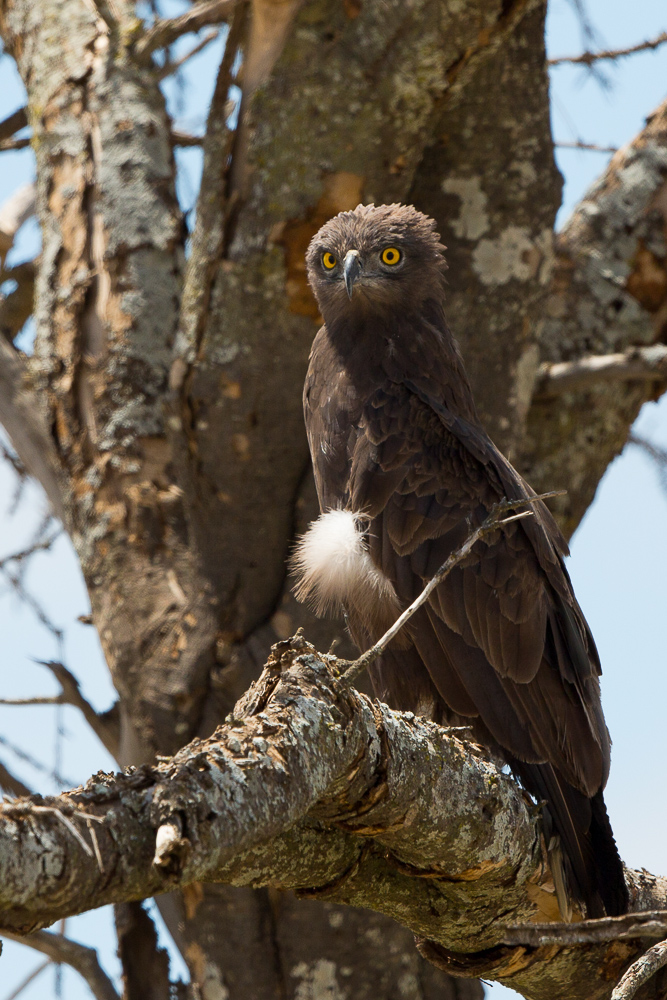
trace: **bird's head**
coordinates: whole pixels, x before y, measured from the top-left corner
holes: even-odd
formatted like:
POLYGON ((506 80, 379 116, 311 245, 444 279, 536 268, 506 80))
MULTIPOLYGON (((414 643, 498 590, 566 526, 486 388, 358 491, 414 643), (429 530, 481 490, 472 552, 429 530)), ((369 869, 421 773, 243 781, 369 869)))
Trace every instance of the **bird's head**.
POLYGON ((308 277, 326 323, 366 313, 386 314, 396 310, 418 310, 427 298, 443 301, 444 295, 444 273, 446 266, 434 221, 410 206, 395 205, 359 206, 352 211, 340 213, 324 225, 311 241, 306 257, 308 277))

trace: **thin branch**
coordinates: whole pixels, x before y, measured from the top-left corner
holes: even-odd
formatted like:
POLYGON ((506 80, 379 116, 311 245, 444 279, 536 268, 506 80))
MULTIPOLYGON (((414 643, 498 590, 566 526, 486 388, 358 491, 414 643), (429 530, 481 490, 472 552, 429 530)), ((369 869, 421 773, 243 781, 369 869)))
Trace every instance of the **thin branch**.
MULTIPOLYGON (((51 769, 25 751, 20 747, 10 741, 5 737, 0 735, 0 745, 4 746, 18 758, 39 772, 49 776, 50 778, 54 779, 54 775, 51 769)), ((63 782, 70 785, 74 785, 74 782, 63 778, 63 782)))
POLYGON ((175 73, 186 63, 219 37, 219 29, 213 29, 208 32, 199 40, 195 46, 181 57, 173 62, 167 61, 164 66, 160 68, 156 74, 158 81, 162 81, 169 76, 175 73))
POLYGON ((57 696, 50 696, 23 698, 0 698, 0 706, 13 706, 20 707, 42 705, 55 705, 68 703, 62 694, 57 696))
POLYGON ((660 969, 667 965, 667 941, 663 941, 653 946, 626 971, 611 995, 611 1000, 632 1000, 642 985, 655 975, 660 969))
POLYGON ((18 943, 27 946, 49 957, 50 961, 67 964, 80 974, 87 984, 96 1000, 119 1000, 119 996, 111 980, 101 967, 96 951, 62 935, 42 930, 25 936, 6 931, 0 930, 1 936, 18 943))
POLYGON ((628 444, 634 445, 640 448, 652 459, 656 466, 662 488, 667 492, 667 449, 661 448, 644 438, 631 432, 628 438, 628 444))
POLYGON ((176 18, 158 20, 136 43, 134 47, 135 56, 139 61, 147 62, 156 50, 169 46, 184 34, 195 32, 210 24, 227 22, 236 4, 236 0, 203 0, 186 13, 176 18))
POLYGON ((0 142, 12 137, 19 131, 28 125, 27 112, 27 108, 25 107, 19 109, 0 121, 0 142))
POLYGON ((33 794, 33 791, 19 779, 9 771, 9 770, 4 764, 0 762, 0 787, 6 792, 17 797, 29 796, 33 794))
POLYGON ((202 146, 204 141, 205 136, 198 136, 179 130, 175 129, 170 132, 170 140, 173 146, 185 147, 202 146))
POLYGON ((626 48, 611 50, 602 50, 594 53, 588 51, 576 56, 567 56, 554 58, 547 61, 547 66, 554 66, 566 64, 581 64, 589 66, 601 60, 613 60, 632 55, 644 51, 656 49, 667 41, 667 31, 651 39, 626 48))
POLYGON ((501 936, 502 943, 510 945, 522 945, 534 948, 559 944, 565 947, 618 940, 644 938, 655 938, 664 939, 667 935, 667 910, 653 910, 636 913, 631 913, 618 917, 609 917, 572 923, 548 923, 522 924, 505 928, 501 936))
POLYGON ((21 563, 27 560, 36 553, 50 550, 54 543, 62 534, 62 528, 58 527, 51 535, 44 539, 36 541, 29 546, 16 552, 5 556, 0 559, 0 570, 5 569, 8 564, 14 562, 21 563))
POLYGON ((556 148, 576 149, 582 150, 599 152, 608 154, 617 152, 618 147, 595 145, 597 144, 591 144, 580 141, 574 141, 570 142, 558 142, 554 143, 556 148))
POLYGON ((503 514, 548 498, 565 495, 565 491, 552 491, 538 496, 512 501, 505 499, 494 505, 483 523, 473 531, 459 548, 452 552, 421 593, 376 643, 354 661, 338 661, 347 667, 341 677, 342 683, 349 684, 371 663, 375 660, 415 613, 428 599, 435 588, 442 582, 455 566, 462 562, 480 539, 507 524, 533 515, 532 510, 525 511, 503 519, 503 514))
POLYGON ((656 344, 648 347, 633 347, 623 353, 609 355, 585 357, 574 361, 549 364, 543 364, 538 371, 533 398, 540 399, 556 396, 566 392, 581 391, 605 382, 656 381, 667 380, 667 345, 656 344))
POLYGON ((27 987, 34 980, 51 964, 51 960, 47 960, 32 971, 11 994, 4 998, 4 1000, 15 1000, 27 987))
POLYGON ((98 713, 82 694, 78 680, 63 664, 56 661, 47 661, 35 660, 38 664, 47 668, 57 680, 61 687, 60 702, 73 706, 81 712, 85 720, 101 741, 113 755, 117 756, 119 735, 118 721, 115 713, 111 712, 98 713))
POLYGON ((21 138, 11 138, 0 141, 0 152, 21 150, 31 145, 31 137, 23 137, 21 138))

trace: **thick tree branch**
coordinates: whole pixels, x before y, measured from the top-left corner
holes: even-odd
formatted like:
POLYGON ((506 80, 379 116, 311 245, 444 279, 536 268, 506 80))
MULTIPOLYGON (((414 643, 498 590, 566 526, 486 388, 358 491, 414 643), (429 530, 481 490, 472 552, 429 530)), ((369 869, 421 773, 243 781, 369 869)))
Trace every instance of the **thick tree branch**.
MULTIPOLYGON (((50 799, 38 808, 26 800, 0 809, 0 922, 14 932, 41 926, 65 915, 110 902, 152 895, 198 880, 293 888, 306 895, 364 905, 390 914, 436 945, 458 969, 502 979, 539 998, 560 996, 556 989, 565 962, 582 998, 609 998, 613 984, 592 974, 607 945, 590 943, 577 949, 502 945, 505 924, 529 922, 549 903, 551 882, 543 860, 538 822, 516 783, 497 768, 479 748, 453 733, 411 715, 394 712, 337 683, 334 658, 321 656, 301 638, 276 645, 262 678, 239 703, 225 726, 208 741, 197 741, 169 760, 119 776, 98 774, 83 789, 50 799), (100 818, 95 827, 104 869, 81 844, 90 814, 100 818)), ((644 873, 627 872, 635 907, 664 907, 667 884, 644 873)), ((642 952, 639 946, 627 956, 628 963, 642 952)))
POLYGON ((3 763, 0 762, 0 789, 17 797, 32 795, 32 790, 19 779, 14 776, 3 763))
POLYGON ((534 395, 534 399, 546 399, 566 392, 579 391, 607 382, 655 382, 664 383, 667 379, 667 346, 659 343, 648 347, 634 347, 622 353, 600 356, 584 357, 571 362, 549 363, 543 364, 538 371, 534 395))
POLYGON ((613 156, 603 176, 591 187, 556 240, 554 267, 540 321, 540 354, 532 374, 534 395, 528 415, 526 436, 517 463, 537 491, 567 484, 568 495, 553 506, 568 536, 573 532, 590 503, 608 463, 623 449, 631 426, 645 400, 656 398, 664 388, 663 345, 667 316, 667 264, 664 254, 664 227, 667 221, 667 101, 648 120, 643 132, 613 156))
POLYGON ((61 934, 41 930, 29 935, 21 935, 0 929, 0 936, 27 946, 48 956, 52 962, 67 964, 80 974, 88 985, 95 1000, 119 1000, 119 996, 111 980, 101 967, 95 950, 72 940, 61 934))

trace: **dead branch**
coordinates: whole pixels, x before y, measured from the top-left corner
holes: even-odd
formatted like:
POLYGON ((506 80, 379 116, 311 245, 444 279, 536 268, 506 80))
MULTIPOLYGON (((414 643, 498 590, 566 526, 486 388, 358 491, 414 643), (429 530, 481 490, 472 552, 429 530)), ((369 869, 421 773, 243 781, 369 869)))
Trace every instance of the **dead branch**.
POLYGON ((650 381, 667 381, 667 346, 660 343, 646 347, 633 347, 622 353, 599 356, 586 357, 573 361, 545 364, 540 367, 535 383, 534 398, 541 399, 557 396, 563 393, 579 391, 604 383, 615 382, 650 381))
POLYGON ((659 910, 628 914, 618 917, 610 917, 565 924, 543 923, 506 927, 502 939, 504 944, 542 947, 554 945, 573 946, 584 944, 623 940, 654 938, 664 939, 667 934, 667 911, 659 910))
POLYGON ((190 50, 181 57, 173 62, 167 61, 164 66, 159 69, 157 73, 157 77, 160 81, 177 72, 186 63, 191 59, 198 54, 212 42, 218 38, 219 32, 216 28, 205 34, 190 50))
POLYGON ((346 664, 346 668, 341 678, 342 683, 351 683, 369 665, 374 661, 416 612, 428 599, 433 590, 442 582, 455 566, 464 560, 478 541, 507 524, 532 515, 532 511, 528 510, 507 518, 502 517, 506 512, 530 505, 548 498, 565 495, 565 491, 555 491, 515 501, 505 499, 494 505, 483 523, 471 533, 462 545, 452 553, 424 588, 421 593, 377 642, 353 662, 346 664))
MULTIPOLYGON (((336 658, 320 656, 301 636, 276 645, 264 673, 211 740, 196 741, 169 760, 122 775, 97 775, 82 789, 44 800, 7 803, 0 810, 0 895, 3 923, 13 934, 95 906, 157 894, 194 881, 277 886, 387 912, 462 962, 474 959, 487 976, 503 978, 503 970, 526 945, 503 945, 508 911, 524 926, 539 912, 535 902, 549 876, 542 860, 537 820, 512 778, 497 770, 485 753, 462 735, 413 716, 395 712, 338 683, 336 658), (71 832, 81 824, 94 824, 103 870, 89 845, 71 832), (467 912, 464 926, 457 916, 462 906, 467 912)), ((585 993, 606 945, 597 941, 568 945, 585 993)), ((632 899, 662 908, 667 898, 667 882, 629 871, 632 899)), ((548 975, 537 938, 523 970, 522 990, 533 974, 548 975)), ((635 937, 651 933, 656 914, 623 919, 623 940, 633 921, 641 927, 635 937)))
POLYGON ((653 946, 627 970, 612 993, 611 1000, 632 1000, 642 985, 655 975, 660 969, 667 965, 667 941, 663 941, 653 946))
POLYGON ((0 142, 4 141, 14 136, 14 134, 24 128, 28 125, 27 112, 27 108, 23 107, 12 113, 0 122, 0 142))
POLYGON ((0 930, 1 936, 20 944, 25 945, 49 957, 50 961, 67 964, 81 975, 89 987, 96 1000, 121 1000, 111 980, 102 968, 95 950, 72 940, 63 935, 42 930, 28 935, 20 935, 10 931, 0 930))
POLYGON ((577 141, 573 142, 558 142, 554 143, 556 148, 578 149, 582 150, 599 152, 608 154, 617 152, 618 147, 604 146, 593 144, 585 143, 581 141, 577 141))
POLYGON ((23 137, 21 138, 11 138, 0 141, 0 152, 21 150, 31 145, 31 137, 23 137))
POLYGON ((52 963, 48 960, 38 966, 22 980, 18 987, 3 1000, 15 1000, 27 987, 33 981, 52 963))
POLYGON ((596 52, 585 52, 576 56, 568 56, 554 58, 547 61, 548 66, 554 66, 566 64, 581 64, 589 66, 601 60, 614 60, 625 57, 644 51, 656 49, 667 41, 667 32, 662 32, 654 38, 629 47, 611 50, 603 50, 596 52))
POLYGON ((83 716, 85 720, 101 741, 114 756, 118 755, 119 726, 116 714, 112 712, 98 713, 82 694, 78 680, 63 664, 55 661, 35 661, 49 670, 57 680, 61 688, 60 694, 56 699, 61 703, 68 704, 78 709, 83 716))
POLYGON ((236 4, 236 0, 203 0, 186 13, 176 18, 159 20, 137 41, 134 47, 135 57, 142 62, 148 62, 153 52, 171 45, 184 34, 195 32, 210 24, 227 22, 236 4))

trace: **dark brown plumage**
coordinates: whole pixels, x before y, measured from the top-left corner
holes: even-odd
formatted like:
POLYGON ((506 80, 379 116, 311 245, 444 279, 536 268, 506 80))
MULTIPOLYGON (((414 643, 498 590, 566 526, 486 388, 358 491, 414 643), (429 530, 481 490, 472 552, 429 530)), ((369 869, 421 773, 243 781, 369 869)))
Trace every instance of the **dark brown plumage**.
MULTIPOLYGON (((314 342, 304 392, 305 417, 322 516, 303 538, 295 557, 300 599, 310 599, 321 609, 338 602, 344 606, 353 638, 362 650, 375 641, 499 498, 517 499, 535 494, 494 445, 478 420, 467 375, 444 316, 444 252, 432 221, 409 206, 360 207, 330 220, 314 238, 307 253, 308 275, 325 321, 314 342)), ((598 654, 562 561, 568 546, 544 503, 534 504, 534 517, 519 521, 477 545, 468 560, 449 575, 372 670, 375 693, 395 708, 414 711, 444 723, 471 723, 476 739, 501 753, 535 799, 548 803, 544 813, 547 838, 559 834, 569 889, 590 916, 619 914, 627 908, 627 890, 602 796, 609 770, 610 744, 600 704, 598 654)))

